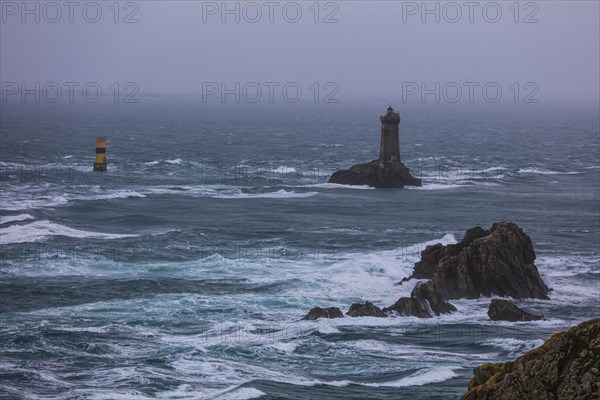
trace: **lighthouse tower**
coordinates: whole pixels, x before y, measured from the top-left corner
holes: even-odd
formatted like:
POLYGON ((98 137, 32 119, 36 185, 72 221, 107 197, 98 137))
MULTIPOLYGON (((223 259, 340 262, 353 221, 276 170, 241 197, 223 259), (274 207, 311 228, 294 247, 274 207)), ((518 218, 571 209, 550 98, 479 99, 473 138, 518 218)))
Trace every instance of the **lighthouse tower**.
POLYGON ((383 165, 387 165, 393 162, 400 162, 399 143, 399 128, 400 118, 399 114, 395 112, 391 106, 389 106, 386 114, 380 117, 381 123, 381 136, 379 162, 383 165))

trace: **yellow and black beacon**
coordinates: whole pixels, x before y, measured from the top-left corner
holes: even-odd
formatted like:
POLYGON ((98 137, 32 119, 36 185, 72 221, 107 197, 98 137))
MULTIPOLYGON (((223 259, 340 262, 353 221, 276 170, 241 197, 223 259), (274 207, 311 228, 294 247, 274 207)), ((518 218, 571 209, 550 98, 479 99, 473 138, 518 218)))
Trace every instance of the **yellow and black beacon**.
POLYGON ((106 149, 106 139, 102 138, 97 138, 96 143, 95 160, 93 168, 94 172, 104 172, 107 170, 106 149))

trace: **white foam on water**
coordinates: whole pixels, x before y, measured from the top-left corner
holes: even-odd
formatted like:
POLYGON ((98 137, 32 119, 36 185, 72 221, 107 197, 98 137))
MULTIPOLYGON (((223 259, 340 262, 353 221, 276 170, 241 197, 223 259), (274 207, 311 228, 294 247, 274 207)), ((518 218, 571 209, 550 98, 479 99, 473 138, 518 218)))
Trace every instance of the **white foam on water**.
POLYGON ((577 171, 563 172, 550 170, 545 168, 528 168, 519 169, 518 172, 519 173, 535 174, 542 175, 568 175, 581 174, 584 172, 577 171))
POLYGON ((246 387, 239 387, 239 385, 235 385, 223 390, 204 388, 200 390, 196 387, 189 384, 182 384, 175 389, 167 391, 160 392, 157 398, 166 399, 174 399, 209 400, 247 400, 261 397, 266 394, 254 388, 246 387))
POLYGON ((68 199, 66 195, 62 194, 55 196, 40 196, 36 198, 24 198, 23 196, 9 197, 4 197, 0 198, 1 206, 2 210, 11 211, 29 210, 34 209, 51 208, 68 204, 68 199))
POLYGON ((494 347, 507 352, 512 355, 518 355, 523 354, 540 346, 544 344, 544 341, 540 339, 525 340, 514 338, 495 338, 477 342, 480 344, 494 347))
POLYGON ((217 400, 247 400, 252 399, 259 398, 267 394, 257 389, 249 387, 243 387, 234 390, 221 396, 214 398, 217 400))
POLYGON ((154 166, 163 163, 174 165, 179 165, 183 163, 182 159, 177 158, 177 159, 154 160, 153 161, 143 162, 143 165, 150 166, 154 166))
POLYGON ((106 200, 124 198, 142 198, 147 197, 143 194, 135 191, 127 190, 118 190, 118 191, 95 195, 85 196, 72 196, 73 200, 106 200))
POLYGON ((0 224, 6 224, 11 222, 15 222, 22 221, 35 218, 32 215, 28 214, 18 214, 20 215, 8 216, 1 216, 0 219, 0 224))
POLYGON ((586 300, 595 300, 597 305, 598 295, 600 288, 597 280, 588 279, 584 282, 580 281, 574 281, 568 277, 555 277, 550 279, 549 286, 553 288, 554 290, 548 294, 551 300, 559 304, 565 305, 569 304, 574 305, 579 305, 586 300))
POLYGON ((281 189, 275 192, 263 193, 247 193, 225 194, 220 194, 211 196, 215 198, 230 199, 239 199, 262 198, 274 198, 278 199, 283 198, 303 198, 315 196, 319 192, 300 192, 288 191, 281 189))
MULTIPOLYGON (((370 354, 378 353, 385 357, 390 357, 404 360, 427 361, 436 362, 442 360, 456 362, 462 362, 465 360, 490 359, 499 354, 497 353, 470 354, 445 351, 435 348, 429 349, 413 345, 400 344, 371 339, 362 339, 343 343, 342 346, 370 354)), ((439 339, 446 339, 442 336, 446 331, 440 331, 437 337, 432 336, 432 340, 439 339)), ((416 322, 415 327, 420 326, 416 322)), ((396 318, 387 318, 392 320, 396 318)))
POLYGON ((458 376, 455 371, 463 368, 456 366, 445 366, 443 367, 428 368, 419 371, 409 376, 393 382, 378 384, 370 384, 369 386, 399 387, 418 386, 422 386, 427 384, 443 382, 458 376))
POLYGON ((457 189, 467 187, 472 187, 475 185, 461 184, 453 184, 449 183, 445 184, 439 183, 427 183, 427 181, 424 181, 422 186, 405 186, 405 189, 416 190, 442 190, 457 189))
POLYGON ((596 256, 564 255, 566 256, 539 256, 536 260, 536 264, 539 269, 543 271, 545 275, 553 278, 556 277, 567 277, 587 273, 599 272, 600 261, 600 257, 596 256))
POLYGON ((288 342, 277 342, 272 344, 269 346, 279 351, 289 354, 293 353, 296 349, 298 345, 299 344, 288 342))
POLYGON ((368 189, 376 189, 366 185, 348 185, 333 183, 319 183, 317 184, 303 185, 303 187, 311 187, 329 189, 359 189, 363 190, 368 189))
POLYGON ((86 231, 73 228, 46 220, 42 220, 24 225, 14 225, 4 228, 0 231, 0 244, 36 242, 44 240, 52 236, 64 236, 76 238, 111 239, 115 239, 127 237, 138 236, 127 234, 114 234, 86 231))
POLYGON ((337 387, 346 387, 352 385, 371 387, 398 387, 421 386, 428 384, 442 382, 458 376, 455 371, 462 369, 460 366, 444 366, 440 367, 422 369, 409 376, 396 381, 380 382, 358 382, 347 380, 324 381, 320 380, 304 379, 296 377, 293 379, 289 378, 282 382, 303 386, 312 386, 325 385, 337 387))
POLYGON ((92 393, 80 390, 79 392, 85 393, 84 399, 86 397, 95 400, 148 400, 155 399, 155 397, 150 397, 143 394, 138 391, 134 390, 108 390, 96 388, 92 393))
POLYGON ((410 294, 410 291, 417 281, 413 280, 400 286, 393 285, 403 278, 412 274, 414 263, 420 260, 420 253, 428 245, 439 243, 445 244, 456 243, 456 239, 453 234, 449 233, 440 239, 428 241, 421 243, 409 243, 396 249, 363 253, 351 253, 335 254, 329 265, 319 265, 311 275, 303 278, 310 282, 309 286, 314 292, 307 296, 315 299, 319 297, 318 293, 323 293, 327 298, 346 303, 353 300, 370 301, 379 306, 385 306, 393 304, 399 297, 410 294))
POLYGON ((292 167, 282 166, 281 166, 272 170, 272 172, 282 174, 287 174, 296 172, 296 169, 292 167))
POLYGON ((91 192, 63 193, 59 195, 47 195, 40 191, 31 191, 30 188, 20 192, 13 192, 11 197, 7 193, 3 193, 1 200, 3 210, 12 211, 35 209, 53 208, 53 207, 66 205, 73 201, 100 200, 106 200, 124 198, 138 198, 147 197, 141 192, 130 190, 110 190, 103 192, 99 186, 96 185, 92 186, 84 186, 84 188, 89 189, 91 192))

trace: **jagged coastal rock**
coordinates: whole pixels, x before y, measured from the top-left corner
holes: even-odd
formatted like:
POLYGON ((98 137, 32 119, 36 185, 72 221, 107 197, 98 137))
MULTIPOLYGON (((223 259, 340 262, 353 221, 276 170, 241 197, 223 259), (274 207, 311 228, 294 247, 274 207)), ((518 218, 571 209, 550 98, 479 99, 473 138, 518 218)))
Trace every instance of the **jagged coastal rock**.
POLYGON ((308 314, 301 319, 306 320, 315 320, 321 318, 342 318, 343 314, 340 309, 336 307, 323 308, 315 307, 310 310, 308 314))
POLYGON ((439 244, 427 247, 422 253, 421 261, 415 264, 413 277, 432 279, 436 291, 441 298, 447 299, 468 298, 472 299, 484 296, 509 296, 515 298, 529 298, 548 299, 547 295, 550 290, 544 283, 534 263, 536 257, 531 240, 516 224, 508 222, 500 222, 494 224, 490 230, 484 230, 479 227, 469 229, 460 243, 446 246, 439 244))
MULTIPOLYGON (((547 293, 551 290, 544 283, 534 263, 536 257, 531 240, 516 224, 508 222, 497 222, 488 230, 478 227, 467 230, 461 242, 444 246, 440 244, 431 245, 421 252, 421 260, 415 264, 412 276, 402 280, 401 284, 413 278, 430 280, 416 283, 409 297, 401 297, 393 305, 381 309, 369 302, 362 304, 352 304, 346 315, 354 317, 365 316, 384 317, 388 315, 409 316, 428 318, 454 312, 456 308, 446 300, 462 298, 474 299, 484 296, 509 296, 515 298, 529 298, 548 299, 547 293)), ((492 320, 525 321, 543 319, 543 317, 526 312, 506 300, 493 299, 488 314, 492 320)), ((304 319, 314 319, 323 317, 332 318, 326 311, 315 307, 304 319)), ((336 308, 335 317, 343 316, 336 308)))
POLYGON ((497 321, 501 320, 514 322, 519 321, 524 321, 543 320, 544 316, 532 314, 518 307, 509 301, 501 299, 493 299, 488 310, 488 315, 491 320, 497 321))
POLYGON ((421 260, 415 264, 412 277, 419 279, 432 279, 438 263, 445 257, 450 257, 456 255, 475 240, 488 235, 490 232, 480 227, 474 227, 466 231, 464 237, 461 242, 454 244, 450 244, 445 246, 440 243, 428 246, 425 250, 421 252, 421 260))
POLYGON ((345 314, 351 317, 361 317, 365 316, 382 317, 387 317, 387 315, 378 307, 372 304, 371 302, 367 301, 365 304, 355 303, 351 305, 349 311, 345 314))
POLYGON ((413 316, 421 318, 429 318, 443 314, 448 314, 457 310, 453 305, 442 300, 437 294, 431 281, 418 283, 413 289, 410 298, 402 297, 392 305, 383 309, 384 312, 403 316, 413 316))
POLYGON ((553 336, 541 346, 523 355, 512 362, 482 365, 474 369, 474 375, 469 384, 467 393, 462 396, 462 400, 502 400, 521 399, 556 400, 560 399, 591 400, 600 398, 600 319, 593 319, 553 336))
POLYGON ((401 188, 405 186, 422 186, 421 179, 415 178, 410 174, 410 170, 400 161, 399 142, 399 130, 400 116, 390 106, 385 115, 380 117, 381 123, 380 155, 378 160, 374 160, 370 162, 355 165, 348 169, 344 170, 339 170, 332 174, 329 180, 330 183, 344 184, 349 185, 366 185, 376 188, 401 188))

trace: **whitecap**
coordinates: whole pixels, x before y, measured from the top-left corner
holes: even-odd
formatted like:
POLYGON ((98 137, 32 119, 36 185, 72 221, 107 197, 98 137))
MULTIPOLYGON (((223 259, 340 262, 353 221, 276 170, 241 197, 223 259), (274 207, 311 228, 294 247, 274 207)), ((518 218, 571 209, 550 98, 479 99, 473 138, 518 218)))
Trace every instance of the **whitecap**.
POLYGON ((296 172, 296 169, 292 167, 280 166, 282 167, 280 167, 273 169, 273 172, 276 173, 285 174, 292 173, 296 172))
POLYGON ((358 382, 346 380, 332 381, 309 380, 297 379, 291 383, 304 386, 310 386, 325 385, 339 387, 346 387, 350 385, 354 385, 372 387, 398 387, 421 386, 428 384, 442 382, 458 376, 455 371, 462 369, 460 366, 443 366, 445 367, 427 368, 418 371, 406 377, 396 381, 380 382, 358 382))
POLYGON ((331 183, 320 183, 318 184, 304 185, 304 187, 311 187, 329 189, 375 189, 367 185, 350 185, 331 183))
POLYGON ((28 198, 17 197, 7 198, 3 196, 1 200, 2 204, 2 209, 8 211, 15 211, 35 209, 46 208, 50 208, 63 205, 68 204, 68 200, 66 195, 60 194, 62 195, 33 198, 26 199, 28 198))
POLYGON ((73 197, 73 199, 78 200, 105 200, 123 198, 142 198, 147 197, 143 194, 135 191, 125 190, 118 190, 120 191, 105 193, 107 194, 103 194, 88 196, 81 196, 73 197))
POLYGON ((35 242, 44 240, 51 236, 64 236, 78 238, 109 239, 113 239, 136 236, 138 235, 114 234, 86 231, 73 228, 46 220, 42 220, 24 225, 12 225, 1 230, 0 235, 0 244, 35 242))
POLYGON ((426 384, 442 382, 453 378, 457 376, 455 371, 462 368, 455 366, 448 366, 446 367, 428 368, 419 371, 409 376, 396 381, 379 384, 370 384, 369 386, 403 387, 412 386, 422 386, 426 384))
POLYGON ((258 398, 267 394, 257 389, 249 387, 241 387, 243 388, 238 388, 234 390, 216 398, 216 399, 221 400, 246 400, 258 398))
POLYGON ((407 189, 414 190, 441 190, 456 189, 466 187, 473 187, 474 185, 447 184, 432 183, 428 184, 429 183, 423 183, 423 186, 408 186, 404 187, 407 189))
POLYGON ((219 195, 211 196, 217 198, 231 199, 244 198, 301 198, 310 197, 314 196, 318 194, 317 192, 299 192, 287 191, 282 189, 275 192, 263 193, 243 193, 219 195))
POLYGON ((28 214, 18 214, 20 215, 8 216, 1 216, 0 219, 0 224, 6 224, 12 222, 22 221, 35 218, 32 215, 28 214))
POLYGON ((269 346, 277 350, 285 353, 290 354, 294 352, 298 345, 296 343, 286 342, 277 342, 272 344, 269 346))
POLYGON ((519 355, 527 352, 544 344, 544 341, 540 339, 528 340, 523 340, 515 338, 495 338, 479 342, 479 344, 495 347, 505 351, 512 355, 519 355))
POLYGON ((567 175, 580 174, 583 172, 574 171, 568 172, 564 172, 549 170, 545 168, 522 168, 524 169, 520 169, 519 168, 518 173, 526 174, 525 173, 531 174, 548 175, 567 175))

